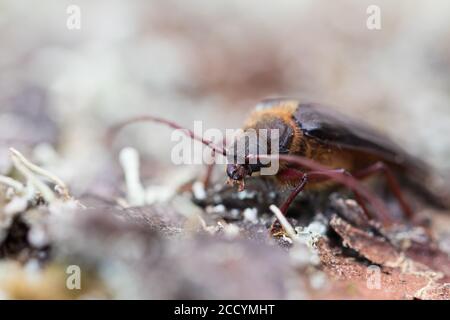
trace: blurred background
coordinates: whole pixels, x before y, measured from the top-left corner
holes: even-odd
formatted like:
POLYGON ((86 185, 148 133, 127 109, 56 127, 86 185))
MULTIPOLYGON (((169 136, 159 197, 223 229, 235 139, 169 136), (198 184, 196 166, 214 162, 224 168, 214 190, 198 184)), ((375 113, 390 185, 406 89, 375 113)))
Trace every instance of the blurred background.
MULTIPOLYGON (((274 96, 293 96, 304 100, 328 104, 387 133, 412 153, 426 159, 443 175, 450 171, 450 3, 444 0, 426 1, 332 1, 286 0, 263 3, 255 0, 199 1, 180 1, 47 0, 40 2, 21 0, 0 0, 0 174, 9 169, 7 148, 13 146, 60 176, 79 194, 89 191, 97 181, 113 181, 110 157, 101 140, 110 125, 132 116, 149 113, 171 119, 191 128, 194 120, 204 120, 204 128, 239 128, 258 100, 274 96), (366 8, 373 3, 381 8, 381 30, 368 30, 366 8), (66 25, 69 15, 66 11, 69 5, 77 5, 81 10, 81 29, 69 30, 66 25)), ((116 139, 115 147, 133 146, 139 150, 144 161, 143 176, 157 184, 175 172, 180 177, 183 170, 200 170, 199 166, 187 168, 175 167, 170 163, 170 129, 146 123, 128 128, 116 139)), ((98 188, 96 192, 108 194, 109 190, 98 188)))

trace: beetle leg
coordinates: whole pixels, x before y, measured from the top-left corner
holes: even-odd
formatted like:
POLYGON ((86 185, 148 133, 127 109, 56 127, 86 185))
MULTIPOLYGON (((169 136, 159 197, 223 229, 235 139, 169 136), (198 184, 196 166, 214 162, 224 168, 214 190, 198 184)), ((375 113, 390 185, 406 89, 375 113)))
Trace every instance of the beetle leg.
MULTIPOLYGON (((351 178, 354 178, 351 173, 344 169, 335 169, 323 170, 311 171, 307 173, 302 173, 296 170, 292 169, 286 169, 281 172, 283 179, 292 180, 294 177, 302 179, 297 187, 296 187, 283 204, 280 209, 283 214, 286 214, 289 207, 294 200, 297 195, 303 190, 307 182, 323 182, 329 180, 333 180, 333 174, 344 175, 351 178), (305 180, 303 184, 304 178, 305 180)), ((383 215, 377 214, 376 217, 372 214, 371 214, 366 205, 361 194, 357 190, 353 190, 354 195, 357 202, 361 207, 365 216, 363 218, 367 219, 370 217, 380 219, 383 223, 387 224, 389 223, 389 219, 383 215)))
POLYGON ((410 218, 413 216, 413 212, 411 208, 408 204, 401 191, 400 185, 398 183, 394 175, 387 165, 382 162, 378 162, 372 165, 365 169, 363 169, 354 173, 354 176, 359 179, 365 178, 372 175, 380 173, 384 174, 389 188, 394 195, 397 199, 406 217, 410 218))
MULTIPOLYGON (((332 180, 332 178, 324 174, 334 173, 343 174, 347 176, 352 176, 349 172, 343 169, 335 169, 320 171, 313 171, 306 173, 302 173, 298 171, 291 169, 286 169, 290 171, 283 175, 291 177, 291 179, 295 176, 300 177, 300 181, 280 208, 283 215, 286 215, 288 209, 298 194, 305 188, 306 184, 310 181, 323 181, 332 180)), ((371 216, 361 196, 358 192, 354 191, 355 197, 357 202, 363 210, 364 216, 364 220, 371 216)), ((277 230, 277 225, 275 221, 270 228, 271 234, 275 234, 277 230)))
MULTIPOLYGON (((349 177, 353 177, 351 173, 344 169, 330 169, 332 170, 320 171, 310 172, 309 175, 312 178, 322 178, 322 181, 331 180, 332 180, 332 178, 328 176, 323 176, 324 173, 335 173, 342 174, 349 177)), ((355 194, 355 199, 356 201, 362 209, 365 216, 364 218, 367 219, 373 216, 367 208, 361 195, 357 190, 353 190, 354 196, 355 194)), ((382 216, 381 217, 382 220, 385 220, 382 216)))
MULTIPOLYGON (((323 171, 314 171, 306 173, 303 173, 293 169, 286 169, 281 172, 283 179, 291 180, 295 178, 300 180, 299 184, 295 188, 281 207, 280 210, 285 216, 290 205, 294 200, 297 195, 303 190, 305 186, 308 181, 324 181, 332 179, 327 176, 323 176, 323 171)), ((370 215, 369 212, 360 194, 356 191, 354 191, 355 196, 356 200, 363 210, 367 219, 370 215)), ((343 174, 348 176, 352 176, 349 172, 344 169, 331 169, 324 172, 330 173, 336 173, 343 174)))
MULTIPOLYGON (((286 216, 287 211, 291 204, 299 193, 303 190, 308 181, 308 173, 303 173, 293 169, 287 169, 283 171, 283 176, 287 177, 291 180, 295 178, 300 178, 300 182, 298 184, 290 194, 280 208, 281 213, 286 216)), ((276 235, 279 230, 280 225, 277 219, 272 224, 270 228, 270 235, 276 235)))
POLYGON ((306 173, 302 173, 304 174, 299 173, 300 176, 301 174, 301 179, 299 183, 294 189, 286 200, 281 207, 280 210, 283 214, 284 215, 286 215, 288 209, 291 204, 294 200, 297 195, 303 190, 305 186, 308 181, 308 174, 306 173))
POLYGON ((285 161, 293 165, 299 166, 303 168, 308 169, 317 173, 319 172, 323 176, 347 187, 353 191, 359 193, 364 200, 371 205, 374 213, 378 219, 386 225, 392 224, 392 216, 383 201, 369 190, 359 181, 350 175, 343 174, 340 172, 333 171, 334 169, 320 164, 310 159, 301 156, 293 155, 283 155, 279 154, 277 155, 258 155, 258 159, 277 159, 281 161, 285 161))

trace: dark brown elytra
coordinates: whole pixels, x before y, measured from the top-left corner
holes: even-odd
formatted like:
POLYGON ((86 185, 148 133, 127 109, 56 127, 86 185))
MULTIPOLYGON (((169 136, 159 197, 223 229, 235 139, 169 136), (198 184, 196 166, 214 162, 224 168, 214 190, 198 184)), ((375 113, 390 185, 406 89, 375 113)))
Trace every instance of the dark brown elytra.
MULTIPOLYGON (((392 141, 370 128, 320 105, 308 103, 301 104, 297 99, 270 99, 262 101, 246 123, 244 130, 253 129, 278 129, 280 133, 279 154, 274 155, 262 154, 246 154, 246 160, 273 160, 276 156, 282 165, 275 178, 281 183, 294 184, 294 189, 286 201, 281 207, 281 211, 285 214, 288 208, 297 195, 306 188, 319 188, 326 181, 342 184, 354 192, 356 199, 368 217, 377 219, 384 224, 391 224, 393 219, 384 202, 358 180, 377 173, 384 174, 389 188, 397 199, 406 217, 410 218, 413 212, 404 197, 394 172, 406 177, 413 176, 411 184, 422 193, 437 203, 442 202, 419 182, 428 176, 427 166, 419 160, 411 156, 392 141)), ((166 119, 146 115, 129 119, 113 127, 108 134, 109 143, 119 130, 132 123, 148 121, 164 124, 174 129, 182 130, 187 136, 202 143, 211 148, 213 153, 218 153, 226 156, 230 154, 227 148, 219 146, 201 137, 195 135, 192 131, 166 119)), ((237 183, 243 191, 245 179, 261 169, 262 165, 258 161, 256 165, 231 163, 227 164, 227 174, 231 183, 237 183)), ((211 170, 210 165, 205 183, 208 183, 211 170)))

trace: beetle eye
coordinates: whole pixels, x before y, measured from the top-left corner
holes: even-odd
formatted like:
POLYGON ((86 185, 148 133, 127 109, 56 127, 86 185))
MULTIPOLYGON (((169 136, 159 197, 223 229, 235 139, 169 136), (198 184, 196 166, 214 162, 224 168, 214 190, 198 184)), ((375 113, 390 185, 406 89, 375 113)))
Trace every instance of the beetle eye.
POLYGON ((234 180, 241 180, 252 173, 252 168, 248 165, 243 165, 229 164, 227 167, 227 173, 228 177, 234 180))
POLYGON ((261 165, 259 164, 250 164, 248 165, 249 169, 249 173, 247 174, 251 175, 254 172, 259 172, 261 168, 261 165))

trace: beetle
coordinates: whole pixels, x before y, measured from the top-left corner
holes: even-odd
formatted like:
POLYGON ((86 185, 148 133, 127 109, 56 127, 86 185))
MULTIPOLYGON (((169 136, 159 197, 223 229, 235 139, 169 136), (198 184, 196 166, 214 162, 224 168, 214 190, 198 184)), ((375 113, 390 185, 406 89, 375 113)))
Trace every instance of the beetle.
MULTIPOLYGON (((246 153, 244 162, 238 162, 236 156, 230 157, 231 152, 225 147, 221 147, 168 120, 151 116, 143 116, 130 119, 115 126, 109 136, 131 123, 142 121, 151 121, 165 124, 175 129, 181 129, 193 139, 200 141, 212 149, 214 153, 219 153, 228 157, 229 162, 226 169, 229 184, 238 184, 241 191, 245 188, 244 180, 256 174, 268 163, 260 160, 280 159, 280 168, 275 176, 279 184, 285 186, 290 185, 294 187, 291 193, 281 207, 282 214, 286 214, 288 208, 299 193, 305 189, 322 189, 334 183, 344 184, 352 190, 367 216, 372 216, 366 205, 366 201, 383 223, 388 223, 392 220, 386 207, 380 199, 358 181, 375 174, 384 174, 389 188, 398 201, 401 208, 407 218, 412 218, 413 212, 402 192, 398 179, 402 180, 409 187, 419 194, 424 196, 436 206, 447 207, 445 200, 427 187, 431 173, 428 166, 421 160, 411 155, 387 137, 368 126, 354 120, 328 107, 314 103, 304 103, 297 99, 285 98, 273 98, 261 101, 245 123, 242 131, 265 129, 277 129, 279 133, 278 153, 275 155, 246 153)), ((239 141, 239 135, 230 147, 234 148, 239 141)), ((270 150, 270 146, 264 146, 263 150, 270 150)), ((256 146, 259 151, 262 146, 256 146)))
MULTIPOLYGON (((407 217, 412 217, 412 211, 401 191, 397 178, 404 181, 406 185, 439 207, 443 208, 447 207, 446 201, 435 192, 429 190, 429 185, 433 176, 428 166, 421 160, 411 155, 392 140, 366 125, 340 113, 329 107, 314 103, 303 103, 297 99, 283 98, 265 99, 259 103, 244 125, 244 131, 251 129, 279 129, 280 135, 279 155, 295 155, 310 159, 326 168, 317 171, 332 170, 362 179, 378 173, 385 176, 388 186, 397 199, 403 211, 407 217)), ((284 214, 297 194, 304 189, 322 188, 323 184, 310 174, 305 174, 297 164, 292 165, 287 158, 286 164, 281 167, 276 177, 281 184, 298 184, 281 209, 284 214)), ((230 163, 227 167, 227 175, 232 183, 242 184, 245 179, 261 169, 262 164, 240 164, 230 163)))

